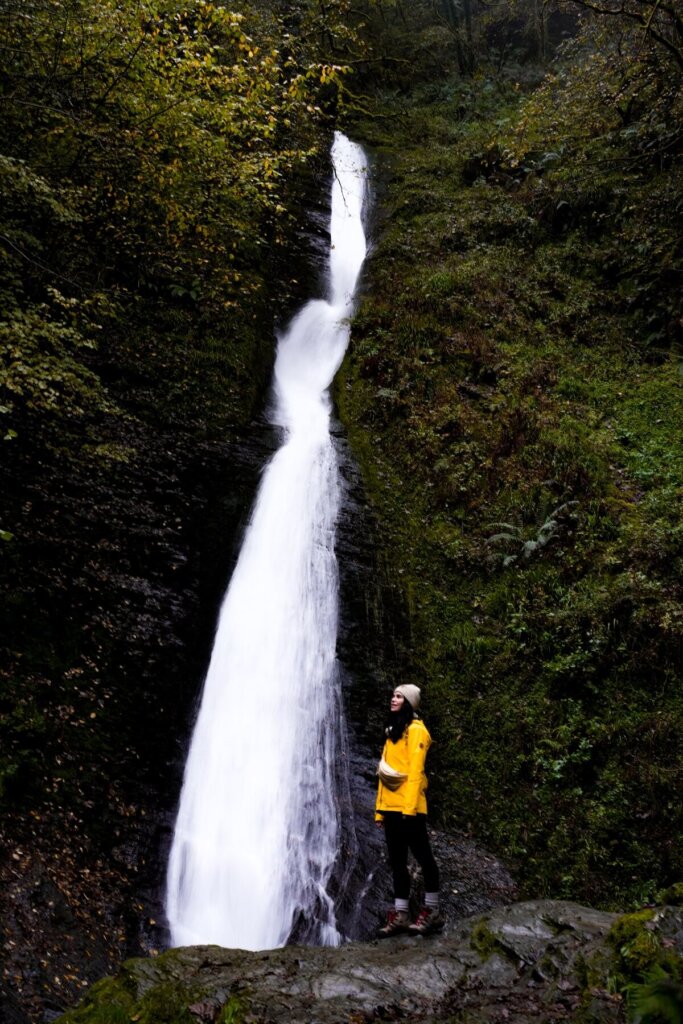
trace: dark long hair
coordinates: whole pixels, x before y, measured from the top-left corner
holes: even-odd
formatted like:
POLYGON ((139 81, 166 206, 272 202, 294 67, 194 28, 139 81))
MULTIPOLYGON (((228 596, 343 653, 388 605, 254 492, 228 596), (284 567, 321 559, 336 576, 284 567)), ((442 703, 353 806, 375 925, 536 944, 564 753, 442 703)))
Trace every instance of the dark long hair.
POLYGON ((385 731, 385 735, 394 743, 401 739, 406 729, 415 716, 413 709, 409 701, 404 698, 404 702, 396 712, 390 712, 386 722, 385 731))

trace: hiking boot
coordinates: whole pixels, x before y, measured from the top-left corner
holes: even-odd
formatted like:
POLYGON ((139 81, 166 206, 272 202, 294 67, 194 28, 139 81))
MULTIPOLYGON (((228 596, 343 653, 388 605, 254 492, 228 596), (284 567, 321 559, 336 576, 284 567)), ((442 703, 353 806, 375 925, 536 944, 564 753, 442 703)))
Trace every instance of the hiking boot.
POLYGON ((442 930, 444 926, 445 922, 438 909, 426 907, 422 907, 417 916, 415 922, 409 925, 409 933, 414 936, 431 934, 442 930))
POLYGON ((378 930, 377 934, 379 938, 386 938, 401 934, 406 934, 409 930, 409 917, 407 911, 400 911, 393 909, 388 912, 386 924, 378 930))

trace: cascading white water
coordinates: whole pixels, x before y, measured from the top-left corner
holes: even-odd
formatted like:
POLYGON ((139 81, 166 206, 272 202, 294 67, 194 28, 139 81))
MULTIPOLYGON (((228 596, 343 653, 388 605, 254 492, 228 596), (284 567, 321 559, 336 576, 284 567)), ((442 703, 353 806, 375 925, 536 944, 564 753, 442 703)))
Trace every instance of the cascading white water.
POLYGON ((312 300, 297 314, 278 342, 274 379, 273 422, 284 428, 284 442, 266 469, 239 558, 220 612, 216 637, 188 757, 168 869, 166 908, 173 945, 210 943, 255 950, 284 945, 296 924, 314 942, 333 945, 340 939, 327 886, 338 853, 339 821, 334 789, 341 730, 341 709, 336 656, 338 581, 334 542, 339 502, 338 466, 329 431, 330 403, 328 389, 346 351, 355 286, 366 251, 362 214, 367 169, 362 149, 337 132, 331 152, 334 169, 330 225, 329 300, 312 300))

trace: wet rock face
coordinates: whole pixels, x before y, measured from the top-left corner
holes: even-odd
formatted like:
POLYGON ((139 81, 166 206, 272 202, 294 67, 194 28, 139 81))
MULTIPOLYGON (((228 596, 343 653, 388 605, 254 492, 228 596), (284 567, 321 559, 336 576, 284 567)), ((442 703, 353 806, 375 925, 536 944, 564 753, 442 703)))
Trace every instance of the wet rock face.
MULTIPOLYGON (((535 901, 505 907, 462 922, 439 937, 394 939, 370 944, 351 944, 335 949, 291 947, 272 952, 254 953, 199 946, 170 952, 155 960, 128 961, 119 977, 96 987, 78 1011, 78 1024, 96 1024, 110 1014, 130 1012, 134 1019, 149 1020, 149 1008, 165 1006, 166 1019, 214 1022, 227 1019, 255 1023, 299 1024, 303 1021, 331 1024, 380 1020, 443 1021, 493 1021, 570 1020, 590 1003, 592 1018, 607 1022, 623 1020, 623 1002, 598 984, 586 983, 586 964, 599 964, 608 973, 615 955, 606 937, 618 916, 563 902, 535 901)), ((666 907, 655 914, 652 926, 683 952, 683 911, 666 907)), ((77 1019, 71 1013, 62 1018, 62 1024, 77 1019)))
POLYGON ((257 424, 245 438, 191 443, 187 437, 151 436, 136 426, 137 462, 119 467, 114 482, 104 473, 66 477, 57 465, 34 480, 16 478, 15 489, 26 497, 21 540, 35 558, 2 582, 2 595, 14 584, 14 606, 35 611, 11 622, 17 666, 4 662, 2 673, 15 666, 22 700, 35 700, 37 739, 30 735, 11 791, 5 791, 0 826, 0 955, 4 993, 0 993, 0 1020, 49 1021, 91 984, 116 968, 127 957, 163 947, 163 892, 166 852, 182 775, 187 733, 224 582, 230 572, 261 467, 273 444, 270 430, 257 424), (41 668, 20 675, 27 661, 41 668))

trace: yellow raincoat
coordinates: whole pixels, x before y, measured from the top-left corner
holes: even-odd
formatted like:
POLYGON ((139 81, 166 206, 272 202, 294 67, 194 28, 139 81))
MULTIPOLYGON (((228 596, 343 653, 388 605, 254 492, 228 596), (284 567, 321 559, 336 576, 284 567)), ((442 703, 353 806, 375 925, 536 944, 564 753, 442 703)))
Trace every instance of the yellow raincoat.
POLYGON ((383 811, 392 811, 411 816, 427 813, 426 789, 429 783, 424 769, 427 752, 431 743, 431 737, 424 723, 420 719, 414 718, 396 744, 387 738, 381 758, 393 769, 405 775, 405 779, 394 791, 384 785, 380 777, 377 795, 375 820, 381 820, 383 811))

